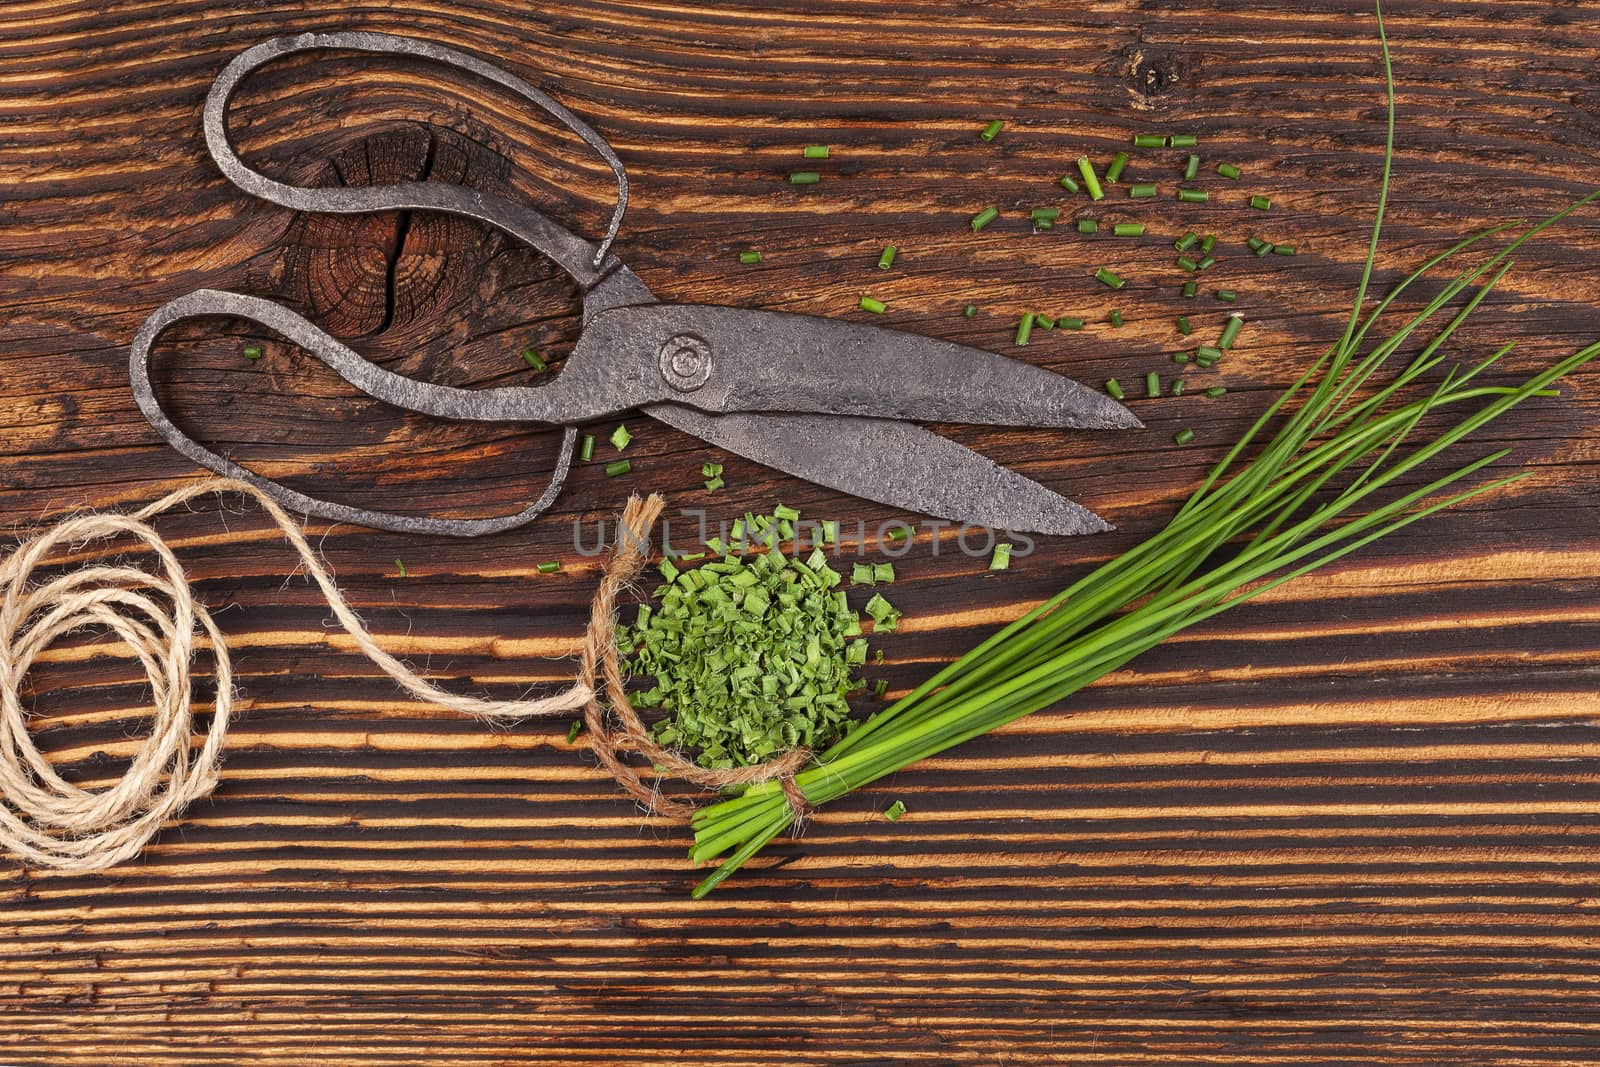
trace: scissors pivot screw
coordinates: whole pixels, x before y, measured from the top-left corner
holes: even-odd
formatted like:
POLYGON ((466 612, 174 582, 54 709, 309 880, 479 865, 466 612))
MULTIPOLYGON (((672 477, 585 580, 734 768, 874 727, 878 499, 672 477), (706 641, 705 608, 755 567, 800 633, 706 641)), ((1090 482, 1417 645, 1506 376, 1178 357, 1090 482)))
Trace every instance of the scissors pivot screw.
POLYGON ((710 346, 706 340, 694 334, 685 333, 673 336, 663 343, 659 351, 659 366, 663 377, 672 388, 680 392, 692 392, 704 386, 709 379, 712 371, 712 358, 710 346))

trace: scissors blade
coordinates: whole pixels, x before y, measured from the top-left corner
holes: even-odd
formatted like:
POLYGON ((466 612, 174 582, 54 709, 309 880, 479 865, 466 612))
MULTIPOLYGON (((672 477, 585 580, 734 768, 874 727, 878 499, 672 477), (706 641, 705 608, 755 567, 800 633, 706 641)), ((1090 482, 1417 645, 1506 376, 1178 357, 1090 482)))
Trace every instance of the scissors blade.
POLYGON ((810 481, 869 500, 966 524, 1016 532, 1070 536, 1107 531, 1114 528, 1088 509, 954 441, 911 423, 864 417, 736 413, 713 415, 674 404, 655 404, 644 409, 650 416, 743 456, 810 481))
POLYGON ((659 388, 656 398, 711 412, 781 411, 988 425, 1089 429, 1138 428, 1139 419, 1107 395, 1040 367, 981 349, 878 326, 798 314, 703 305, 649 304, 609 309, 592 317, 568 364, 569 388, 593 394, 584 401, 599 405, 642 401, 640 390, 659 388))

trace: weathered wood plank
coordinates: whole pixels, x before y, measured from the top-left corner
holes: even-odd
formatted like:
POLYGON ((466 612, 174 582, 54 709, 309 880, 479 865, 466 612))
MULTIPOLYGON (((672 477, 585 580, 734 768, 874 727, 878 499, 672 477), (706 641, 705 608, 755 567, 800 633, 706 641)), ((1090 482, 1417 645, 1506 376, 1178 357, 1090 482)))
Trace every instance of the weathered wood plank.
MULTIPOLYGON (((1514 446, 1535 477, 1186 634, 1070 701, 836 804, 709 902, 691 903, 683 829, 636 812, 556 723, 501 731, 405 702, 324 621, 325 607, 257 516, 204 509, 162 522, 234 645, 245 699, 219 788, 136 863, 90 878, 0 868, 0 1029, 18 1063, 769 1063, 776 1048, 806 1062, 1296 1063, 1590 1063, 1596 1058, 1600 785, 1596 378, 1589 373, 1487 434, 1479 449, 1514 446), (895 796, 912 809, 896 826, 875 816, 895 796)), ((1022 355, 1087 381, 1171 371, 1180 311, 1206 336, 1227 314, 1209 291, 1234 287, 1251 325, 1216 378, 1230 394, 1135 404, 1150 429, 1114 439, 951 428, 953 435, 1088 503, 1122 528, 1099 539, 1046 543, 998 576, 925 527, 897 567, 906 623, 880 673, 899 691, 1077 573, 1154 530, 1225 445, 1337 330, 1359 272, 1383 142, 1376 37, 1361 2, 974 4, 881 0, 726 8, 640 0, 526 5, 454 0, 401 10, 384 3, 32 0, 0 12, 0 515, 9 529, 67 508, 143 502, 195 475, 148 430, 127 393, 126 344, 157 303, 204 284, 287 299, 391 368, 468 386, 524 381, 523 346, 564 352, 575 327, 573 293, 548 265, 481 228, 424 217, 302 218, 240 197, 205 158, 197 117, 206 86, 229 54, 278 32, 361 27, 424 34, 489 56, 547 87, 612 139, 630 169, 635 199, 617 252, 663 297, 849 316, 864 290, 889 302, 891 325, 1006 351, 1017 314, 1037 308, 1093 320, 1083 333, 1038 335, 1022 355), (1104 158, 1141 130, 1194 130, 1205 158, 1245 169, 1205 206, 1071 201, 1052 183, 1079 153, 1104 158), (1229 249, 1193 304, 1178 300, 1169 240, 1201 223, 1229 249), (1147 222, 1143 242, 1027 232, 1026 207, 1147 222), (789 187, 802 144, 834 145, 820 186, 789 187), (1302 253, 1257 261, 1237 242, 1255 230, 1302 253), (1113 301, 1088 276, 1103 263, 1134 279, 1113 301), (1005 216, 978 236, 965 219, 992 202, 1005 216), (1008 121, 992 146, 974 137, 990 116, 1008 121), (901 246, 894 272, 874 270, 879 247, 901 246)), ((1473 227, 1553 210, 1589 189, 1600 130, 1600 15, 1579 2, 1395 0, 1390 13, 1401 125, 1380 285, 1473 227)), ((526 531, 461 544, 336 527, 318 540, 354 603, 391 645, 461 686, 509 693, 562 680, 597 568, 576 551, 636 488, 721 520, 780 500, 875 529, 900 517, 726 456, 728 491, 701 491, 702 444, 636 418, 635 475, 618 481, 582 466, 551 514, 526 531)), ((192 431, 311 492, 460 514, 503 513, 537 491, 554 438, 540 429, 449 426, 384 410, 284 345, 243 366, 244 334, 224 323, 179 331, 161 350, 162 387, 192 431)), ((607 175, 562 138, 480 87, 395 64, 320 59, 269 68, 241 94, 234 125, 247 157, 302 182, 429 176, 527 195, 592 229, 606 212, 607 175)), ((1465 357, 1523 338, 1512 369, 1568 351, 1600 332, 1600 221, 1591 210, 1536 242, 1457 347, 1465 357)), ((40 747, 85 782, 119 773, 143 725, 132 663, 86 641, 54 650, 34 674, 40 747)), ((1172 184, 1172 153, 1137 155, 1129 176, 1172 184)))

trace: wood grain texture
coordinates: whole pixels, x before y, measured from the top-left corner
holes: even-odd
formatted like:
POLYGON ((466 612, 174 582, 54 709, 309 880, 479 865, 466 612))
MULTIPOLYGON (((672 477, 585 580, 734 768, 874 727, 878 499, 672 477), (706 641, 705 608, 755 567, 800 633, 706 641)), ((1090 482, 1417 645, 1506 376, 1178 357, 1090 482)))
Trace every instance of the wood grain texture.
MULTIPOLYGON (((1511 445, 1535 476, 1182 636, 1070 701, 834 805, 707 902, 692 903, 684 830, 634 811, 559 723, 498 731, 403 701, 339 636, 259 516, 201 510, 163 523, 235 645, 246 697, 219 789, 135 863, 93 878, 0 868, 0 1056, 14 1063, 764 1063, 1581 1064, 1600 1058, 1600 798, 1598 381, 1591 371, 1487 433, 1476 449, 1511 445), (911 811, 896 825, 874 814, 898 796, 911 811)), ((925 529, 897 566, 905 622, 880 673, 900 690, 1070 578, 1155 530, 1209 462, 1336 331, 1357 279, 1382 151, 1380 68, 1373 24, 1362 2, 780 2, 740 8, 634 0, 396 4, 349 0, 32 0, 0 11, 0 519, 14 528, 67 508, 128 506, 196 476, 141 420, 126 385, 126 344, 158 303, 204 284, 288 300, 388 366, 464 385, 525 380, 520 348, 570 344, 576 299, 549 266, 484 229, 421 215, 330 221, 247 201, 214 171, 198 133, 203 92, 228 55, 280 32, 364 28, 420 34, 488 56, 546 87, 610 138, 630 169, 635 199, 617 251, 661 297, 853 316, 862 291, 888 301, 890 325, 1007 351, 1016 315, 1035 308, 1094 320, 1082 334, 1038 334, 1023 355, 1086 381, 1170 371, 1179 311, 1214 332, 1224 304, 1180 301, 1169 242, 1191 224, 1221 235, 1227 252, 1202 287, 1234 287, 1251 325, 1216 378, 1230 394, 1135 404, 1150 429, 1112 439, 950 428, 949 433, 1081 499, 1121 527, 1098 539, 1044 543, 1000 576, 925 529), (1207 166, 1230 159, 1247 173, 1204 206, 1066 200, 1052 183, 1084 151, 1102 160, 1144 130, 1197 132, 1207 166), (1027 232, 1026 207, 1149 222, 1143 242, 1027 232), (806 143, 835 146, 818 187, 787 185, 806 143), (1301 248, 1294 259, 1249 257, 1238 242, 1251 230, 1301 248), (1134 279, 1112 302, 1088 275, 1103 264, 1134 279), (976 236, 965 220, 991 203, 1004 218, 976 236), (901 246, 895 271, 873 267, 884 242, 901 246), (1008 122, 994 145, 974 136, 991 116, 1008 122)), ((900 515, 783 478, 639 417, 629 479, 580 466, 553 512, 530 529, 474 542, 431 541, 340 527, 320 541, 352 601, 394 646, 462 686, 509 694, 567 676, 597 567, 574 548, 637 487, 722 520, 778 501, 875 527, 900 515), (697 484, 704 458, 726 463, 728 491, 708 498, 697 484)), ((1470 228, 1562 206, 1593 184, 1600 131, 1600 8, 1575 0, 1393 0, 1400 137, 1379 285, 1470 228)), ((282 343, 245 366, 242 330, 210 322, 162 345, 162 390, 190 430, 311 492, 454 514, 503 513, 535 494, 555 442, 548 430, 444 425, 369 404, 282 343)), ((399 64, 316 57, 269 67, 242 92, 233 123, 248 159, 304 182, 433 177, 530 196, 595 233, 608 208, 606 173, 544 124, 477 86, 399 64)), ((1591 210, 1539 240, 1456 346, 1465 357, 1520 338, 1514 371, 1600 334, 1600 218, 1591 210)), ((35 675, 38 744, 85 782, 118 773, 140 732, 140 679, 101 642, 61 647, 35 675)), ((1173 153, 1148 153, 1128 173, 1172 188, 1173 153)))

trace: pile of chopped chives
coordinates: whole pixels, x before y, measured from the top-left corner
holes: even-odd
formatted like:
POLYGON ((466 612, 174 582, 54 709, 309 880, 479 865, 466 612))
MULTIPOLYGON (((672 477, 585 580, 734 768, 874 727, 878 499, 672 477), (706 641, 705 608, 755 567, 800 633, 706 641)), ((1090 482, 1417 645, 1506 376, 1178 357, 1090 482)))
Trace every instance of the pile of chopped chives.
MULTIPOLYGON (((687 570, 669 557, 659 564, 664 582, 640 608, 632 625, 618 628, 617 641, 628 675, 655 683, 631 696, 640 709, 662 708, 669 714, 653 728, 658 742, 690 750, 703 766, 721 769, 752 765, 799 746, 824 746, 843 736, 854 725, 847 698, 867 685, 857 674, 868 658, 860 614, 849 606, 841 574, 829 564, 827 552, 819 545, 804 559, 784 554, 778 545, 796 539, 799 511, 780 506, 767 516, 748 515, 735 526, 733 547, 714 537, 707 545, 714 555, 701 565, 687 570), (767 550, 738 555, 732 549, 753 548, 764 542, 767 550)), ((894 630, 901 614, 878 592, 863 609, 879 630, 894 630)), ((893 580, 893 565, 860 563, 853 569, 857 580, 875 584, 893 580)))

